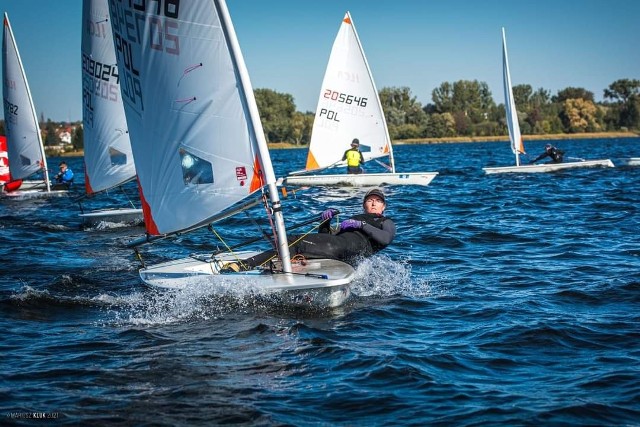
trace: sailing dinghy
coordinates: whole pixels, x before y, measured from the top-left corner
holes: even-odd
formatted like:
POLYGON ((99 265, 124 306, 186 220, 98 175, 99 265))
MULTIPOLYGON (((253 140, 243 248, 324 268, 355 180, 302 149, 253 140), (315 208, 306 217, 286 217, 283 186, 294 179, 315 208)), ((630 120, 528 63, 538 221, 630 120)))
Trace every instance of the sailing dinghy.
MULTIPOLYGON (((127 182, 135 179, 136 172, 120 90, 120 81, 115 56, 112 32, 109 20, 108 0, 84 0, 83 5, 82 34, 83 118, 84 141, 85 179, 86 198, 123 186, 127 182)), ((86 212, 82 209, 80 216, 84 226, 93 227, 105 222, 136 225, 142 223, 142 208, 136 208, 130 200, 131 207, 103 209, 86 212)))
POLYGON ((138 175, 147 236, 129 243, 132 247, 206 226, 252 204, 255 200, 244 200, 261 193, 275 229, 273 242, 279 253, 281 267, 232 273, 220 272, 228 263, 257 253, 206 254, 143 267, 138 274, 149 286, 172 289, 203 289, 214 294, 233 297, 244 291, 288 304, 333 307, 343 304, 350 294, 350 285, 355 273, 354 268, 343 262, 327 259, 311 260, 304 265, 292 266, 281 205, 272 164, 249 78, 227 7, 223 0, 203 0, 162 8, 151 2, 135 5, 130 2, 110 2, 110 9, 124 105, 138 175), (133 24, 140 27, 135 31, 130 30, 133 24), (158 33, 159 24, 164 30, 158 33))
POLYGON ((333 45, 320 93, 316 111, 305 169, 291 173, 282 180, 283 184, 301 186, 379 186, 384 184, 397 185, 428 185, 436 176, 438 172, 424 172, 396 173, 392 147, 384 114, 373 78, 351 16, 347 10, 333 45), (390 165, 384 165, 389 172, 385 173, 339 174, 317 173, 324 170, 346 165, 342 158, 354 138, 358 138, 365 162, 385 157, 389 158, 390 165))
POLYGON ((574 162, 535 164, 521 165, 520 154, 526 154, 520 130, 515 102, 513 94, 509 66, 505 31, 502 27, 502 47, 503 69, 503 85, 505 100, 506 119, 512 152, 514 153, 516 165, 504 167, 486 167, 482 169, 488 174, 509 173, 528 173, 549 172, 567 169, 591 167, 615 167, 610 159, 596 160, 586 160, 574 162))
POLYGON ((1 196, 15 200, 59 196, 64 196, 68 194, 67 190, 52 190, 49 178, 45 153, 37 117, 28 83, 20 56, 7 13, 5 13, 2 51, 3 57, 3 64, 2 73, 5 128, 7 143, 7 152, 11 181, 4 184, 1 196), (29 179, 40 173, 44 176, 43 180, 29 179), (22 185, 11 185, 22 180, 22 185), (15 191, 6 191, 11 187, 15 187, 15 191))

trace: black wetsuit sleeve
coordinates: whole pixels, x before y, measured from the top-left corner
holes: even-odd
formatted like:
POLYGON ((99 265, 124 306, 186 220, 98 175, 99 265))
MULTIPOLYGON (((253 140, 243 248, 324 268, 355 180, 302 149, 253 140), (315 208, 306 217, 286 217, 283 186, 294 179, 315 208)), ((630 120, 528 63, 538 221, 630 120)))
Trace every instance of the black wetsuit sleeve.
POLYGON ((396 234, 396 227, 394 222, 389 219, 385 219, 382 224, 382 230, 370 224, 366 224, 362 227, 362 231, 372 240, 384 246, 389 245, 393 240, 396 234))
POLYGON ((544 152, 533 160, 532 159, 531 163, 534 163, 550 155, 546 152, 544 152))

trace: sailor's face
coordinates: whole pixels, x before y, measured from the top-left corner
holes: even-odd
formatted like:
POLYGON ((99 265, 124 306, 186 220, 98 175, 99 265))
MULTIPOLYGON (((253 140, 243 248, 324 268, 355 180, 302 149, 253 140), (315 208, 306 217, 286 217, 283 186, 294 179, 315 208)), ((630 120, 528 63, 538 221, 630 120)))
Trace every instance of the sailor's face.
POLYGON ((364 211, 367 213, 378 214, 382 214, 385 208, 385 203, 380 197, 375 195, 370 195, 364 202, 364 211))

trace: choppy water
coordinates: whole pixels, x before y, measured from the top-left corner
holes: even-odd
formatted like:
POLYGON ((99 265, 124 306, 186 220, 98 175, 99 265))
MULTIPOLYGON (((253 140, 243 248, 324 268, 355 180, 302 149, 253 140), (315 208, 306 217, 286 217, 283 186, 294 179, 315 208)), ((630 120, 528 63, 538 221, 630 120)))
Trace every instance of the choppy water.
MULTIPOLYGON (((138 261, 123 243, 142 232, 139 228, 80 229, 77 206, 69 199, 0 203, 0 355, 0 409, 3 423, 32 423, 35 417, 55 418, 55 424, 136 425, 599 425, 640 425, 640 168, 588 169, 545 174, 485 176, 480 167, 513 163, 506 142, 395 147, 398 171, 440 171, 430 187, 389 187, 388 215, 397 221, 398 235, 394 245, 358 266, 353 298, 344 307, 328 312, 289 311, 245 302, 223 301, 199 292, 158 293, 143 286, 137 276, 138 261)), ((352 213, 359 206, 363 191, 310 189, 285 200, 285 210, 293 223, 330 206, 352 213)), ((596 158, 640 157, 640 139, 560 142, 570 156, 596 158)), ((206 250, 215 243, 211 234, 203 230, 142 250, 147 261, 156 261, 206 250)), ((272 152, 277 174, 297 169, 304 163, 304 150, 280 150, 272 152)), ((236 239, 254 232, 247 219, 239 217, 217 231, 234 231, 236 239)), ((543 142, 532 142, 527 147, 534 155, 542 150, 543 142)), ((69 162, 81 178, 82 158, 69 162)), ((59 159, 49 159, 54 169, 59 159)))

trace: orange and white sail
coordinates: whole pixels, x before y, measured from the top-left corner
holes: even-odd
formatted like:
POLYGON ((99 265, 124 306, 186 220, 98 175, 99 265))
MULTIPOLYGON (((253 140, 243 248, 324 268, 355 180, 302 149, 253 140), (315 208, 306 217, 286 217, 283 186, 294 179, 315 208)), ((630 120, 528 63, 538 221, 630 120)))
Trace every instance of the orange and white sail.
POLYGON ((340 164, 345 150, 349 149, 353 139, 357 138, 360 143, 360 148, 366 160, 384 156, 390 157, 392 171, 394 172, 392 148, 385 118, 374 81, 350 13, 346 12, 333 45, 320 92, 312 132, 305 170, 310 170, 326 168, 340 164))

